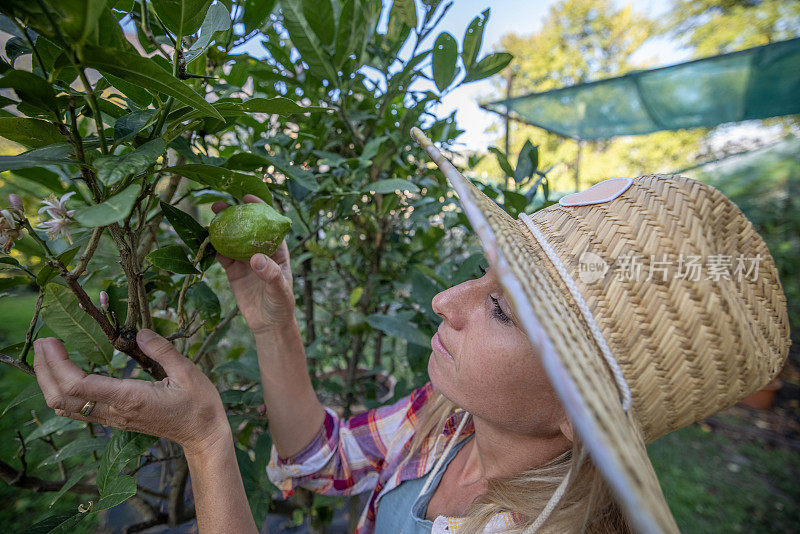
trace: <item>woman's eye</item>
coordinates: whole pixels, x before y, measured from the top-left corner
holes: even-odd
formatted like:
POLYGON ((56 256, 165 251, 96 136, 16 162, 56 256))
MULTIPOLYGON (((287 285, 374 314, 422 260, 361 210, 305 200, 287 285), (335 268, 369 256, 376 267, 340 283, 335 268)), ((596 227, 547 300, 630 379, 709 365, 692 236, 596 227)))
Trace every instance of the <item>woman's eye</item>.
POLYGON ((491 301, 492 300, 494 308, 493 311, 494 316, 503 323, 508 323, 512 320, 502 311, 502 309, 499 305, 498 300, 490 296, 491 301))

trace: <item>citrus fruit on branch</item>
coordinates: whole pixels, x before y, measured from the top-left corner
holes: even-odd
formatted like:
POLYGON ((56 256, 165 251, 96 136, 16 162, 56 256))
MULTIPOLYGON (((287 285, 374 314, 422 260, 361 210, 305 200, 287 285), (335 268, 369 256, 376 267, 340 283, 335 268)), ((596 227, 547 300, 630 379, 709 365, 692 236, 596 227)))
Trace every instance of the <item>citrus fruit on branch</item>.
POLYGON ((275 253, 291 227, 292 221, 266 203, 254 202, 231 206, 218 213, 212 220, 209 226, 209 238, 211 243, 220 254, 237 260, 249 262, 253 254, 260 253, 270 256, 275 253))

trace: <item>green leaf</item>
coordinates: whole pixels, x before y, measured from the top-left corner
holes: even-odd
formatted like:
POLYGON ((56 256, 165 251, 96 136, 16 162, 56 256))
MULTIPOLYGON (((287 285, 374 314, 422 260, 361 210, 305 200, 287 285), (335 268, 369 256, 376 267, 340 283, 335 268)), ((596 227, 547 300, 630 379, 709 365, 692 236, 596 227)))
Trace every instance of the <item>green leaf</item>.
POLYGON ((45 322, 66 344, 70 348, 79 352, 89 360, 100 365, 107 365, 113 356, 113 347, 95 320, 81 310, 77 299, 71 291, 64 287, 56 284, 49 284, 46 289, 43 305, 43 314, 45 322))
POLYGON ((152 6, 164 24, 173 34, 185 37, 195 33, 201 27, 212 0, 151 0, 152 6))
MULTIPOLYGON (((67 480, 62 486, 60 490, 54 495, 48 507, 52 507, 62 496, 85 476, 96 469, 94 465, 84 465, 79 467, 78 467, 72 472, 67 480)), ((67 444, 68 447, 71 444, 67 444)))
POLYGON ((166 151, 166 145, 162 138, 156 138, 138 147, 132 151, 119 155, 99 156, 95 158, 94 163, 97 170, 97 177, 104 184, 110 187, 127 176, 132 174, 136 175, 143 172, 152 165, 166 151))
POLYGON ((48 111, 58 112, 58 107, 55 93, 51 85, 44 79, 30 72, 18 70, 10 70, 0 80, 0 88, 11 88, 24 103, 29 104, 48 111))
POLYGON ((200 36, 191 46, 185 55, 186 62, 188 63, 200 56, 209 47, 211 43, 219 38, 219 32, 223 33, 231 28, 231 20, 230 15, 226 7, 220 2, 210 6, 200 29, 200 36))
MULTIPOLYGON (((20 267, 20 265, 19 261, 14 258, 5 256, 7 257, 0 257, 0 264, 5 264, 10 265, 14 267, 20 267)), ((1 268, 3 266, 1 265, 0 265, 1 268)))
POLYGON ((43 398, 43 394, 37 382, 35 380, 27 386, 17 395, 11 400, 0 415, 1 418, 11 409, 25 402, 34 398, 41 397, 43 398))
POLYGON ((416 192, 420 190, 418 186, 407 180, 394 178, 392 179, 386 179, 366 184, 362 189, 362 192, 376 191, 374 192, 385 194, 392 193, 396 190, 416 192))
POLYGON ((327 52, 303 14, 302 0, 282 0, 281 5, 284 17, 283 23, 290 36, 292 43, 299 52, 303 61, 308 64, 310 73, 314 74, 318 77, 323 77, 332 82, 337 81, 338 77, 332 65, 330 56, 327 52))
POLYGON ((462 51, 462 57, 463 61, 468 73, 476 62, 482 43, 485 25, 488 21, 490 13, 490 9, 488 8, 479 15, 474 18, 467 29, 463 40, 462 51))
POLYGON ((314 33, 322 44, 328 46, 333 44, 336 32, 333 8, 330 0, 302 0, 304 16, 314 33))
POLYGON ((64 141, 63 137, 56 126, 49 122, 37 119, 21 117, 2 117, 0 120, 0 136, 23 145, 29 148, 37 148, 48 145, 59 143, 64 141))
POLYGON ((135 183, 130 185, 123 191, 111 197, 100 204, 89 206, 76 211, 73 218, 82 225, 86 227, 94 227, 107 225, 121 220, 126 217, 131 211, 138 196, 140 185, 135 183))
POLYGON ((379 314, 372 314, 366 317, 366 322, 375 329, 380 330, 392 336, 404 339, 411 343, 425 347, 430 346, 431 338, 420 331, 418 326, 403 320, 395 316, 379 314))
POLYGON ((42 167, 30 167, 32 168, 14 169, 13 174, 27 181, 41 185, 54 192, 59 196, 67 192, 69 188, 63 184, 58 175, 42 167))
POLYGON ((452 82, 456 73, 456 62, 458 55, 457 44, 455 39, 449 32, 442 32, 437 38, 434 44, 433 53, 433 75, 435 83, 440 92, 445 90, 452 82))
POLYGON ((359 158, 359 159, 364 161, 367 166, 373 157, 378 154, 381 145, 389 136, 380 136, 370 139, 366 144, 359 158))
POLYGON ((280 172, 296 182, 309 191, 319 191, 319 185, 312 173, 295 165, 292 165, 286 161, 275 157, 266 157, 266 159, 280 172))
POLYGON ((515 218, 524 210, 527 205, 527 198, 522 194, 512 191, 504 191, 504 208, 511 216, 515 218))
POLYGON ((70 43, 79 47, 88 41, 97 42, 98 34, 98 22, 105 9, 107 0, 78 0, 66 1, 56 2, 54 7, 59 21, 59 29, 68 39, 70 43))
MULTIPOLYGON (((58 271, 53 267, 48 264, 44 264, 37 275, 36 282, 40 287, 44 287, 57 275, 58 271)), ((72 261, 82 246, 78 245, 65 250, 56 257, 66 266, 72 261)))
POLYGON ((0 172, 4 171, 51 165, 72 164, 77 163, 67 157, 72 154, 72 146, 66 143, 59 143, 28 151, 18 155, 12 156, 0 156, 0 172))
POLYGON ((79 512, 74 514, 62 514, 49 517, 33 525, 25 530, 26 534, 65 534, 75 532, 75 525, 81 521, 89 514, 79 512))
POLYGON ((415 0, 394 0, 394 2, 389 15, 390 19, 396 16, 407 26, 412 29, 415 29, 417 25, 417 15, 415 3, 415 0))
POLYGON ((244 102, 240 106, 242 111, 250 113, 263 113, 285 115, 300 113, 319 112, 327 112, 334 111, 330 108, 315 106, 301 106, 292 100, 282 97, 276 97, 274 98, 252 98, 244 102))
POLYGON ((148 89, 164 93, 173 97, 183 103, 203 111, 216 118, 224 119, 204 98, 187 85, 159 66, 154 60, 118 50, 108 49, 87 45, 83 51, 83 63, 106 74, 120 77, 126 81, 148 89))
POLYGON ((138 457, 145 452, 157 441, 157 437, 129 431, 113 430, 113 437, 109 440, 98 468, 96 482, 101 497, 105 496, 108 490, 112 488, 111 483, 130 461, 138 457))
POLYGON ((262 156, 249 152, 242 152, 232 155, 223 165, 223 167, 233 170, 254 171, 257 169, 270 166, 272 164, 262 156))
POLYGON ((145 257, 155 266, 173 273, 182 274, 200 274, 200 272, 187 257, 187 253, 183 247, 179 245, 167 245, 150 253, 145 257))
POLYGON ((272 204, 272 194, 267 184, 259 177, 240 173, 221 167, 199 164, 188 164, 164 169, 168 172, 180 175, 219 191, 224 191, 241 200, 245 194, 252 194, 260 198, 269 204, 272 204))
POLYGON ((360 42, 364 40, 365 24, 365 9, 360 0, 344 0, 338 22, 334 59, 335 69, 340 69, 348 59, 351 54, 356 51, 360 42))
POLYGON ((147 90, 132 83, 129 83, 119 77, 106 73, 102 76, 116 89, 139 106, 145 108, 153 102, 153 97, 147 90))
POLYGON ((479 80, 490 76, 499 72, 508 65, 513 58, 512 54, 502 52, 490 54, 486 56, 468 71, 463 83, 479 80))
POLYGON ((513 177, 517 185, 527 178, 533 175, 536 168, 533 166, 534 162, 531 154, 536 151, 529 139, 526 141, 518 156, 517 163, 513 177))
POLYGON ((186 298, 188 303, 190 303, 194 310, 198 310, 200 318, 206 320, 206 328, 213 328, 219 321, 221 310, 221 306, 218 298, 216 294, 205 282, 200 281, 196 283, 188 290, 186 298))
POLYGON ((260 28, 262 24, 270 15, 274 8, 276 0, 245 0, 244 5, 244 13, 241 20, 245 27, 245 34, 249 34, 252 30, 260 28))
POLYGON ((129 475, 122 475, 108 481, 103 491, 101 491, 101 496, 97 503, 93 506, 93 510, 99 511, 114 507, 136 494, 137 490, 137 486, 135 478, 129 475))
POLYGON ((75 429, 85 426, 85 423, 65 417, 57 416, 53 416, 29 433, 24 439, 25 442, 29 442, 36 439, 48 436, 56 432, 75 429))
POLYGON ((11 288, 26 284, 30 281, 30 278, 23 276, 17 276, 15 277, 0 278, 0 291, 4 291, 11 288))
POLYGON ((160 201, 160 206, 162 211, 179 236, 195 255, 208 235, 208 231, 190 215, 174 206, 160 201))
POLYGON ((102 450, 105 443, 102 439, 96 438, 84 437, 67 443, 56 452, 42 460, 39 464, 39 468, 57 464, 59 462, 80 455, 89 455, 90 452, 102 450))
POLYGON ((133 138, 137 134, 145 127, 155 114, 157 110, 151 109, 144 109, 146 110, 136 111, 118 118, 114 127, 114 137, 117 142, 123 142, 133 138))
POLYGON ((359 286, 354 289, 351 293, 349 298, 350 306, 355 307, 358 302, 361 298, 363 293, 363 287, 359 286))
POLYGON ((490 151, 495 154, 497 160, 499 165, 505 174, 510 177, 514 177, 514 171, 509 162, 505 154, 496 147, 489 147, 490 151))
POLYGON ((18 37, 13 37, 7 41, 5 45, 5 52, 10 63, 13 64, 16 59, 22 55, 31 53, 32 51, 28 43, 24 40, 18 37))

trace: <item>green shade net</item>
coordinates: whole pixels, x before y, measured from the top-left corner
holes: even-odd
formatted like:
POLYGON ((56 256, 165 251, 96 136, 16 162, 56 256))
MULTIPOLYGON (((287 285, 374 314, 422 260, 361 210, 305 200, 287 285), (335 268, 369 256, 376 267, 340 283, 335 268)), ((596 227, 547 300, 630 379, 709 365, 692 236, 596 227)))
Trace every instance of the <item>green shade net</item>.
POLYGON ((800 113, 800 37, 763 46, 646 71, 633 71, 624 76, 486 103, 481 107, 501 113, 507 110, 512 117, 566 137, 577 139, 600 139, 623 135, 647 134, 655 131, 714 126, 719 124, 800 113))

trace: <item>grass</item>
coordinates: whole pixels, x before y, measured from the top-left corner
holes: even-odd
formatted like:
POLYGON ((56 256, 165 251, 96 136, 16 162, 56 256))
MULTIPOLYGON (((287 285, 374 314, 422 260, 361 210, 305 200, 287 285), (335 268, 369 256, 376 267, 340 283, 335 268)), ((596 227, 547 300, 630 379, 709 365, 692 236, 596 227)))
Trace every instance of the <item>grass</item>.
MULTIPOLYGON (((683 533, 795 533, 800 522, 800 455, 792 449, 771 447, 760 438, 727 435, 699 424, 694 424, 664 436, 648 446, 648 451, 668 503, 679 527, 683 533)), ((742 418, 724 413, 718 416, 728 424, 738 427, 751 424, 742 418)))

